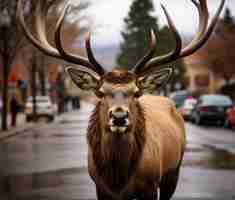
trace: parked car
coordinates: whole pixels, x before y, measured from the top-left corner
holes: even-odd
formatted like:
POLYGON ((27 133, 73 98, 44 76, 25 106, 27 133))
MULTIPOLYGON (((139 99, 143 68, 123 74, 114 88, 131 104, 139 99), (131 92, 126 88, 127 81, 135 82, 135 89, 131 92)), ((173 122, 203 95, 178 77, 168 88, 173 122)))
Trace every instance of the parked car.
POLYGON ((177 109, 179 109, 183 104, 185 100, 189 96, 189 92, 185 90, 179 90, 181 91, 177 91, 170 94, 169 98, 174 102, 177 109))
POLYGON ((197 102, 198 101, 194 98, 190 96, 191 97, 189 97, 185 100, 183 104, 179 109, 179 111, 182 115, 185 120, 191 120, 192 114, 192 112, 197 102))
POLYGON ((235 106, 231 107, 233 108, 229 108, 226 112, 225 127, 227 128, 231 128, 235 127, 235 106))
POLYGON ((232 107, 232 101, 228 96, 220 95, 204 95, 200 96, 195 107, 192 112, 192 121, 199 125, 206 122, 206 121, 210 122, 214 122, 222 124, 224 124, 226 116, 225 117, 226 110, 232 107))
POLYGON ((0 99, 0 112, 2 112, 3 107, 3 103, 1 97, 0 99))
MULTIPOLYGON (((49 121, 53 121, 56 114, 56 105, 52 103, 49 96, 36 96, 36 115, 37 119, 43 118, 48 120, 49 121)), ((28 97, 26 104, 25 111, 26 117, 26 121, 28 122, 32 120, 33 116, 33 99, 32 97, 28 97)))

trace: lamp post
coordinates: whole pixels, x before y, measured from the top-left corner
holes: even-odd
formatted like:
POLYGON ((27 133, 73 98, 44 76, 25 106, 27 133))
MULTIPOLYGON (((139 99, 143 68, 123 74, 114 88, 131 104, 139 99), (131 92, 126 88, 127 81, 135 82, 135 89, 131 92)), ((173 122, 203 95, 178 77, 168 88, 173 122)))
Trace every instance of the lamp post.
POLYGON ((56 80, 56 88, 57 94, 58 110, 58 114, 60 114, 64 112, 64 100, 65 96, 64 91, 65 93, 64 83, 63 68, 62 66, 58 66, 58 72, 56 80))
POLYGON ((2 55, 3 73, 3 88, 2 99, 3 103, 2 120, 2 130, 7 130, 7 116, 8 98, 8 83, 9 65, 9 61, 8 42, 9 42, 7 38, 8 36, 8 29, 11 25, 11 17, 7 8, 4 8, 0 14, 0 28, 2 40, 2 55))

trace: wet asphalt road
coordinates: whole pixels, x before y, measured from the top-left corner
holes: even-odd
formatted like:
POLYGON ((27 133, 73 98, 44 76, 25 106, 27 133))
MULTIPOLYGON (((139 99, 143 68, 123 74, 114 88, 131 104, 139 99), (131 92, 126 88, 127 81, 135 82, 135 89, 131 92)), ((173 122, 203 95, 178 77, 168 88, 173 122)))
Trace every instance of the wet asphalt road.
MULTIPOLYGON (((67 200, 90 199, 95 199, 95 188, 87 173, 87 162, 86 157, 87 153, 86 134, 86 130, 89 114, 93 108, 90 104, 82 104, 82 109, 77 112, 73 112, 62 116, 55 122, 51 124, 40 124, 35 128, 0 143, 0 200, 67 200)), ((205 199, 235 199, 235 131, 226 130, 216 127, 198 127, 188 123, 186 124, 188 143, 187 150, 185 156, 178 186, 175 195, 175 199, 193 199, 191 197, 205 199)))

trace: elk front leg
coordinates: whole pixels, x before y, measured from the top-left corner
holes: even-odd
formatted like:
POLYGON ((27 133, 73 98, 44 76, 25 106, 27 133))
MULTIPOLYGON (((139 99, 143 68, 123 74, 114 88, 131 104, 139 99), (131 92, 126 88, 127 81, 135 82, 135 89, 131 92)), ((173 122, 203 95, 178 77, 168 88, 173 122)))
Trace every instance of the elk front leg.
POLYGON ((96 186, 96 188, 97 200, 119 200, 119 198, 114 196, 115 195, 112 195, 106 192, 102 189, 96 186))
POLYGON ((158 194, 157 190, 158 186, 155 185, 157 184, 151 183, 153 184, 148 184, 148 186, 146 186, 143 190, 138 193, 139 194, 137 198, 139 200, 157 200, 158 198, 158 194))
POLYGON ((165 175, 164 175, 160 185, 160 200, 170 200, 174 193, 176 189, 177 184, 179 175, 179 166, 177 169, 170 171, 165 175))

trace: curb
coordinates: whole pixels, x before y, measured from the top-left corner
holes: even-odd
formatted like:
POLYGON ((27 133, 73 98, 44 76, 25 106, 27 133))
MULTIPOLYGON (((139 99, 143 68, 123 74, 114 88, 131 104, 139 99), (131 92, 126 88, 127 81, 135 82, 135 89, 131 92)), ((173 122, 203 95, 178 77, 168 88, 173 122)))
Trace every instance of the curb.
MULTIPOLYGON (((21 133, 23 133, 29 130, 29 129, 37 127, 39 125, 36 123, 27 123, 23 125, 15 128, 12 128, 6 131, 0 132, 0 142, 1 142, 5 140, 15 136, 21 133)), ((57 116, 54 122, 58 122, 63 119, 66 115, 67 113, 63 114, 61 116, 57 116)), ((84 105, 90 104, 91 105, 95 105, 91 103, 92 102, 82 100, 81 102, 81 106, 84 105)))
POLYGON ((36 124, 32 123, 28 123, 30 124, 27 124, 21 127, 17 127, 9 130, 8 131, 4 131, 0 133, 0 142, 1 142, 9 138, 17 135, 21 133, 23 133, 28 130, 36 126, 36 124))

